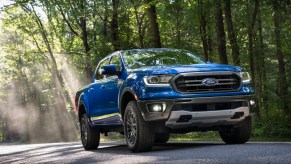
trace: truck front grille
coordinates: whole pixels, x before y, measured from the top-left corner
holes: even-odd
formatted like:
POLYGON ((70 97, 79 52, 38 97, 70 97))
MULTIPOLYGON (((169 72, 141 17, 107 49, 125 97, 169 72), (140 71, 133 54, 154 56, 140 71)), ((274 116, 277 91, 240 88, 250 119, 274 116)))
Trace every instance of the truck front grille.
POLYGON ((234 91, 239 90, 241 87, 241 80, 237 73, 231 72, 200 72, 198 73, 189 73, 181 74, 174 78, 173 83, 174 89, 179 92, 182 93, 198 93, 213 92, 217 92, 234 91))

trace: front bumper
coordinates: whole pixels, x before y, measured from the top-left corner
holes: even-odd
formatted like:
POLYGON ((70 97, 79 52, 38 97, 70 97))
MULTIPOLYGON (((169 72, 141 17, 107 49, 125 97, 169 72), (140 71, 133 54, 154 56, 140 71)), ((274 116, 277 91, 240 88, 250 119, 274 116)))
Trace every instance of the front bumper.
POLYGON ((252 113, 255 107, 252 107, 249 102, 255 98, 251 95, 239 95, 237 96, 229 96, 209 97, 189 98, 173 99, 151 100, 138 101, 138 105, 143 117, 145 121, 164 121, 167 123, 165 125, 171 128, 181 128, 191 126, 197 126, 220 125, 228 125, 237 123, 244 119, 252 113), (148 108, 147 104, 152 104, 154 103, 162 103, 166 105, 164 112, 150 112, 148 108), (237 112, 241 115, 238 117, 234 117, 237 112), (181 117, 185 117, 187 119, 180 121, 181 117), (224 105, 224 107, 218 104, 231 104, 229 105, 224 105), (242 105, 231 105, 239 103, 242 105), (218 103, 217 108, 214 106, 218 103))
POLYGON ((210 111, 204 112, 199 112, 179 111, 175 111, 171 112, 169 119, 167 120, 165 125, 170 128, 174 129, 181 128, 185 128, 191 126, 205 127, 217 125, 232 125, 237 123, 245 119, 245 117, 249 116, 249 108, 247 107, 240 107, 232 110, 210 111), (185 122, 179 121, 183 116, 189 116, 187 117, 192 118, 185 122), (235 113, 243 113, 243 115, 242 116, 238 118, 234 118, 235 113))

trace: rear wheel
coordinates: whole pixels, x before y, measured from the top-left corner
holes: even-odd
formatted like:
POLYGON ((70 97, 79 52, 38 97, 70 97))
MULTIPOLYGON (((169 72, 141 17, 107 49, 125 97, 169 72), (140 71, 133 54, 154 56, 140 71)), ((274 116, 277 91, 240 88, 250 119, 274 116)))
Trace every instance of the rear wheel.
POLYGON ((227 129, 220 131, 219 132, 221 138, 225 143, 230 144, 242 144, 248 141, 251 135, 252 123, 251 117, 248 117, 242 122, 240 127, 227 129))
POLYGON ((88 118, 86 114, 83 114, 80 122, 81 136, 81 138, 82 144, 85 150, 90 150, 97 149, 99 145, 100 139, 100 134, 99 129, 96 129, 90 126, 88 120, 88 118))
POLYGON ((166 133, 167 134, 163 134, 157 133, 156 135, 155 133, 155 138, 154 142, 157 143, 167 143, 170 137, 170 135, 166 133))
POLYGON ((126 141, 129 149, 133 152, 140 152, 147 151, 151 150, 152 147, 154 142, 154 137, 149 124, 143 120, 142 116, 135 102, 136 101, 132 101, 127 104, 124 115, 124 128, 126 141))

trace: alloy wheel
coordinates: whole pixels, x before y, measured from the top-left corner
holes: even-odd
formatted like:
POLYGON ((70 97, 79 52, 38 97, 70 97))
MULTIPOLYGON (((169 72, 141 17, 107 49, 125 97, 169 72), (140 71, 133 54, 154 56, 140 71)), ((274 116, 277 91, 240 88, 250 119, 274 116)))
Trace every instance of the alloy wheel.
POLYGON ((127 114, 126 126, 127 134, 127 139, 129 144, 131 145, 135 145, 137 137, 137 129, 136 118, 135 114, 131 111, 130 110, 127 114))
POLYGON ((83 144, 87 143, 88 135, 87 128, 86 119, 83 117, 81 121, 81 139, 83 144))

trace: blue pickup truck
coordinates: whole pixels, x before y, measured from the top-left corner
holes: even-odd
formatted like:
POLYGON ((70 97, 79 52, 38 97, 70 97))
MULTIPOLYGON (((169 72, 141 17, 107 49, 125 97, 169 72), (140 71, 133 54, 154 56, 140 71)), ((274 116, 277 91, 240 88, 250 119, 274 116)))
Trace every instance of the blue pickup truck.
POLYGON ((97 149, 100 141, 100 132, 106 136, 110 132, 119 132, 124 135, 129 149, 133 152, 149 151, 155 143, 166 143, 169 139, 170 133, 186 133, 194 131, 218 131, 223 141, 228 144, 239 144, 247 142, 250 138, 252 125, 251 115, 256 106, 256 102, 254 98, 254 91, 249 74, 240 67, 210 63, 205 61, 198 56, 186 50, 163 48, 156 48, 154 49, 138 49, 117 51, 104 58, 97 66, 91 83, 77 91, 75 98, 75 107, 77 111, 80 124, 81 138, 84 149, 87 150, 97 149))

